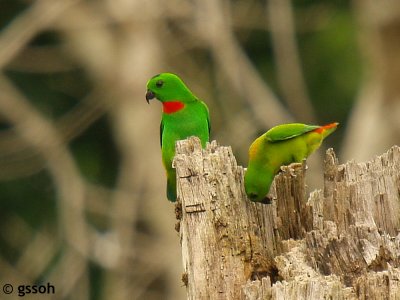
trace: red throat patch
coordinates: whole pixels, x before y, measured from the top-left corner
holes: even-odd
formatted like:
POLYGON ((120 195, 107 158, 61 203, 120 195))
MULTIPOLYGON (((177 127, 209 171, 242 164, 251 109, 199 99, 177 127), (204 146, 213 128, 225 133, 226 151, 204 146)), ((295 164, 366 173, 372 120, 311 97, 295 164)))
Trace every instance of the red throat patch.
POLYGON ((175 113, 175 112, 179 111, 184 108, 185 104, 179 101, 171 101, 169 102, 163 102, 163 112, 167 114, 175 113))

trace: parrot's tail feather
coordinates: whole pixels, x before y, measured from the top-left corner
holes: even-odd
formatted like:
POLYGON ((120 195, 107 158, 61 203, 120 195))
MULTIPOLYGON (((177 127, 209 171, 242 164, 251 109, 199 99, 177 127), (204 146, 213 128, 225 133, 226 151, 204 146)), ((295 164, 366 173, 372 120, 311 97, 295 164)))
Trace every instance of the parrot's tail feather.
POLYGON ((177 197, 176 189, 176 185, 169 182, 167 182, 167 197, 169 201, 174 202, 176 201, 177 197))
POLYGON ((314 132, 321 134, 322 133, 327 130, 332 129, 336 129, 336 127, 340 124, 337 122, 333 122, 335 123, 331 123, 320 127, 314 130, 314 132))
POLYGON ((336 130, 336 129, 339 124, 338 122, 334 122, 320 127, 314 130, 314 131, 322 136, 322 140, 324 139, 336 130))

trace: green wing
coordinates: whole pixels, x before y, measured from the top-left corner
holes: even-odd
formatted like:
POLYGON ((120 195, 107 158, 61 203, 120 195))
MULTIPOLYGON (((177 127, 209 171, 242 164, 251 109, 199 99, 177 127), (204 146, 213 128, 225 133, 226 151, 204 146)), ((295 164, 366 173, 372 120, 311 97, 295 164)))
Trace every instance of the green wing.
POLYGON ((162 148, 162 137, 164 126, 162 121, 161 120, 160 127, 160 145, 162 148))
POLYGON ((273 142, 285 140, 293 138, 316 129, 320 127, 321 126, 313 125, 309 125, 298 123, 293 123, 291 124, 284 124, 276 126, 267 131, 265 135, 268 141, 273 142))
POLYGON ((207 120, 208 130, 209 136, 211 132, 211 127, 209 114, 209 110, 207 106, 204 102, 201 101, 206 111, 207 120))

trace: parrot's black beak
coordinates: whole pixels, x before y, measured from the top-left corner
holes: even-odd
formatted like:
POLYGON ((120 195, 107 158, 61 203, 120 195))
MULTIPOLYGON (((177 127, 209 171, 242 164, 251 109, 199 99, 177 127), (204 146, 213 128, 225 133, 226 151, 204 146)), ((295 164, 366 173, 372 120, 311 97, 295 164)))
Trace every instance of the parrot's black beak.
POLYGON ((145 98, 146 96, 146 100, 148 104, 149 102, 149 101, 155 98, 155 94, 150 90, 147 90, 146 94, 145 98))

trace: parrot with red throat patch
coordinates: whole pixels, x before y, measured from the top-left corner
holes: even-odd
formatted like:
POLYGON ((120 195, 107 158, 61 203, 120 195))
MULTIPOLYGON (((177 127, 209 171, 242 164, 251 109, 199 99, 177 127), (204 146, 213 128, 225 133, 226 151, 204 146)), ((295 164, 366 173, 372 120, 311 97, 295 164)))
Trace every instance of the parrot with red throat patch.
POLYGON ((245 190, 248 197, 251 201, 265 203, 270 203, 270 199, 266 197, 275 176, 279 171, 281 166, 293 163, 300 163, 312 153, 319 148, 324 139, 337 129, 338 123, 335 122, 324 126, 300 124, 302 123, 283 124, 273 127, 254 141, 249 148, 249 160, 247 169, 244 179, 245 190))
POLYGON ((197 136, 201 141, 203 149, 209 140, 210 128, 209 113, 207 105, 194 95, 185 84, 177 75, 170 73, 162 73, 152 77, 147 83, 146 101, 148 102, 153 99, 157 99, 162 103, 163 109, 162 118, 160 126, 160 139, 163 164, 166 170, 167 178, 167 199, 175 203, 177 197, 176 188, 176 171, 172 167, 172 162, 175 155, 175 145, 176 141, 185 139, 191 136, 197 136))

